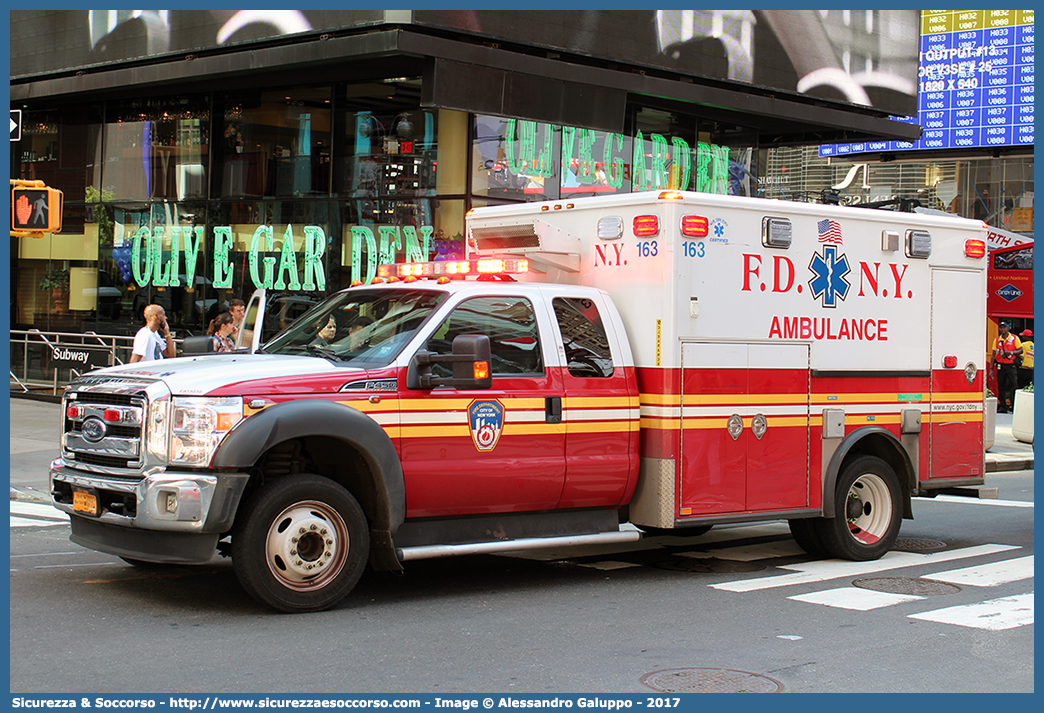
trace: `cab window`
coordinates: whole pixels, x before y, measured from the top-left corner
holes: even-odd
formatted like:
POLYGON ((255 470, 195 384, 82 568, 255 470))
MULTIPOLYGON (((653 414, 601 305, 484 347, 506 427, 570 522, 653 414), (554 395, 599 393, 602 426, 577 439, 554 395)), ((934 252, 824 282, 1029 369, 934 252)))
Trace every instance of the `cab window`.
MULTIPOLYGON (((441 354, 451 354, 453 338, 466 334, 482 334, 489 337, 491 353, 491 371, 493 376, 543 375, 544 368, 535 313, 529 300, 521 297, 474 297, 457 306, 427 342, 427 350, 441 354)), ((432 373, 437 376, 451 376, 449 365, 438 364, 433 367, 432 373)))
POLYGON ((569 374, 575 377, 604 378, 612 376, 614 368, 608 339, 597 307, 592 300, 584 298, 554 298, 553 307, 563 341, 569 374))

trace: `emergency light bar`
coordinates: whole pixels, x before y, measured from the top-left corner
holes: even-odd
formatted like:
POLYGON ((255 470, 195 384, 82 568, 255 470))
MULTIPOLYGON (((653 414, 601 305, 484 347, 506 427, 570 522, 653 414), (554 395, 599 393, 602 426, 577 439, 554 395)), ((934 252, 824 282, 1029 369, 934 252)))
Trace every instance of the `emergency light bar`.
POLYGON ((459 276, 463 277, 490 274, 517 274, 529 272, 529 261, 524 259, 478 258, 469 260, 422 262, 379 265, 377 269, 377 276, 383 278, 395 277, 400 278, 412 277, 423 278, 436 278, 446 276, 459 276))

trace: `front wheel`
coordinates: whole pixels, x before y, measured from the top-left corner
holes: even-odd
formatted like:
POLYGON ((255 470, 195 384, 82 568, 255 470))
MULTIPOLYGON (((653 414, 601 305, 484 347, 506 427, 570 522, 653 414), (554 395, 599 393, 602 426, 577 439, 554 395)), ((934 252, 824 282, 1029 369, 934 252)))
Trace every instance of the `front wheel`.
POLYGON ((242 586, 256 600, 284 612, 306 612, 323 610, 333 606, 349 593, 361 577, 369 553, 369 534, 365 515, 354 497, 344 488, 331 480, 314 475, 290 475, 263 485, 242 506, 232 538, 232 557, 234 570, 242 586))
POLYGON ((893 469, 883 460, 873 456, 860 456, 847 465, 839 477, 834 494, 835 502, 835 518, 814 520, 819 543, 827 553, 835 557, 858 561, 874 560, 880 557, 892 547, 900 529, 902 513, 901 494, 898 479, 893 469))

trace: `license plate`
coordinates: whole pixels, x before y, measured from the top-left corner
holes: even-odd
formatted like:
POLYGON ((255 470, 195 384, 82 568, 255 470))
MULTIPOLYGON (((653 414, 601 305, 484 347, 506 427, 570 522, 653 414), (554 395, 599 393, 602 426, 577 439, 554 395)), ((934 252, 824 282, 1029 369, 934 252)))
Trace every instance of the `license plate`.
POLYGON ((95 494, 85 490, 73 489, 73 504, 74 512, 81 513, 93 516, 98 516, 97 498, 95 494))

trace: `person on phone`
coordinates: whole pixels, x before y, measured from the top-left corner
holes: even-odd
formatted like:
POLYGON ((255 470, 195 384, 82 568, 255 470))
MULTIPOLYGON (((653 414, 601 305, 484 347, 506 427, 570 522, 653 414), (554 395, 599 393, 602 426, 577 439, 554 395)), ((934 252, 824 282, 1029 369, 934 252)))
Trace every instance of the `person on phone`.
POLYGON ((158 360, 165 358, 172 358, 176 356, 176 349, 168 327, 164 308, 156 304, 150 304, 144 309, 145 325, 135 335, 129 363, 158 360))

